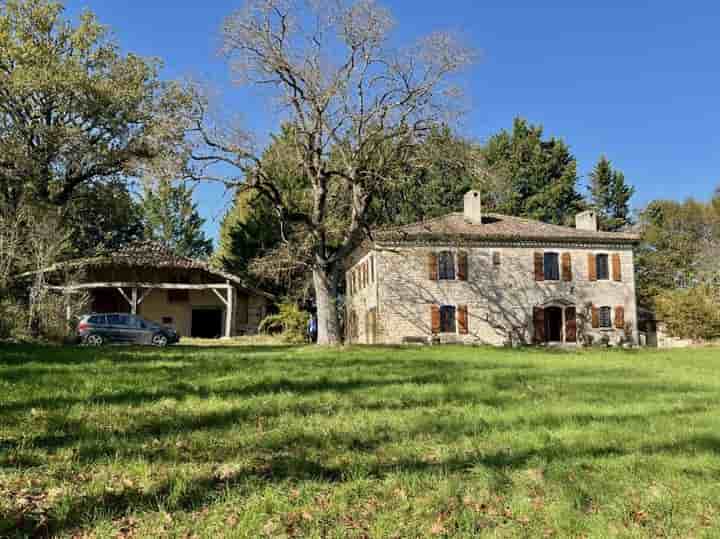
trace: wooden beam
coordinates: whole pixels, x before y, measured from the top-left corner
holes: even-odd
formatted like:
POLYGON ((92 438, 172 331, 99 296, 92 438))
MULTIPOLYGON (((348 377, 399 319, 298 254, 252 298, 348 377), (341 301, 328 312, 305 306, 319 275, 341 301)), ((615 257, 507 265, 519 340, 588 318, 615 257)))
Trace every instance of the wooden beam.
POLYGON ((123 297, 130 305, 132 308, 132 301, 127 295, 123 289, 122 287, 116 287, 117 289, 123 297))
POLYGON ((227 288, 227 284, 212 283, 202 284, 174 283, 158 283, 136 282, 96 282, 92 283, 85 283, 63 286, 47 286, 48 289, 62 291, 75 291, 99 288, 138 288, 145 289, 149 288, 164 289, 207 290, 210 289, 223 290, 227 288))
POLYGON ((214 293, 221 301, 226 307, 228 306, 228 302, 227 299, 222 296, 218 290, 213 288, 212 290, 214 293))
POLYGON ((147 296, 152 292, 152 288, 148 288, 143 291, 143 293, 139 296, 138 300, 138 304, 142 304, 142 303, 147 296))

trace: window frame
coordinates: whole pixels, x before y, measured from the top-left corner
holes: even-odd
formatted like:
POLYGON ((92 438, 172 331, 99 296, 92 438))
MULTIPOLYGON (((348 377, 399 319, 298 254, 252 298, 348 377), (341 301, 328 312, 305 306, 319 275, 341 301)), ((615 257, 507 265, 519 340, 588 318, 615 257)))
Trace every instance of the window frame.
POLYGON ((560 253, 553 251, 545 251, 543 254, 543 273, 544 281, 560 281, 560 253), (548 260, 554 260, 554 264, 549 264, 548 260), (550 272, 554 269, 553 273, 550 272))
POLYGON ((457 261, 456 252, 449 250, 446 250, 437 252, 437 266, 438 264, 437 273, 438 281, 452 281, 457 280, 457 261), (452 275, 450 278, 447 272, 443 273, 443 269, 452 269, 452 275), (449 261, 444 259, 444 257, 449 257, 449 261))
POLYGON ((602 330, 609 330, 613 329, 613 310, 611 306, 598 306, 598 328, 602 330), (603 324, 604 318, 603 312, 607 312, 607 320, 608 324, 606 325, 603 324))
POLYGON ((439 306, 439 310, 440 324, 439 333, 444 334, 457 334, 458 332, 457 305, 442 304, 439 306), (451 329, 444 324, 444 322, 448 321, 444 315, 444 313, 449 312, 452 314, 452 318, 450 320, 452 327, 451 329))
POLYGON ((595 277, 597 281, 605 281, 610 280, 610 257, 608 253, 595 253, 595 277), (600 270, 601 268, 601 260, 604 260, 605 265, 604 268, 604 277, 600 270))

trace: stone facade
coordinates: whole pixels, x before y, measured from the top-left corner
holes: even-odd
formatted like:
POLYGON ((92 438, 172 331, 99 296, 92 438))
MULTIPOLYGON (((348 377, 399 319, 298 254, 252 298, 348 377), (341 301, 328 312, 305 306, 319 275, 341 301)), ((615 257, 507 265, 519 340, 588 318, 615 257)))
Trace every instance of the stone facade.
POLYGON ((612 344, 637 341, 637 315, 632 238, 619 236, 617 243, 606 233, 599 232, 597 242, 584 231, 581 238, 573 240, 574 228, 556 227, 559 239, 513 239, 454 237, 450 234, 426 242, 419 237, 383 241, 382 236, 357 251, 347 262, 347 337, 350 342, 397 344, 411 342, 451 342, 499 345, 539 342, 575 343, 606 341, 612 344), (443 257, 454 262, 454 279, 442 280, 433 267, 443 257), (545 253, 557 253, 556 274, 544 275, 545 253), (598 259, 607 260, 606 269, 598 274, 598 259))

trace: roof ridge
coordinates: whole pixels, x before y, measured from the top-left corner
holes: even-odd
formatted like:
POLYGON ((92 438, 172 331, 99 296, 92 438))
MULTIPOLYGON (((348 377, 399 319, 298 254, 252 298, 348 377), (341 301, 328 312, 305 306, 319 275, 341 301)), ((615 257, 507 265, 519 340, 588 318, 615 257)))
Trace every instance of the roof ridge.
POLYGON ((459 215, 464 213, 459 211, 457 212, 450 212, 442 215, 416 221, 411 223, 390 225, 378 227, 377 231, 380 232, 389 231, 401 228, 422 225, 427 223, 431 223, 439 221, 448 217, 452 215, 459 215))

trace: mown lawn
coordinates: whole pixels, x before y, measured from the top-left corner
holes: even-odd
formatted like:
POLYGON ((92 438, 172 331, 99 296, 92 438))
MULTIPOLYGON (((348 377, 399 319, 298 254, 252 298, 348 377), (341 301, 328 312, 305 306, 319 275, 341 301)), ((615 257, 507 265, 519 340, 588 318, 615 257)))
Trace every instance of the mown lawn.
POLYGON ((720 350, 555 352, 454 347, 321 350, 311 347, 205 347, 167 349, 0 347, 0 537, 456 537, 720 537, 720 350))

